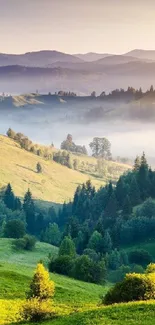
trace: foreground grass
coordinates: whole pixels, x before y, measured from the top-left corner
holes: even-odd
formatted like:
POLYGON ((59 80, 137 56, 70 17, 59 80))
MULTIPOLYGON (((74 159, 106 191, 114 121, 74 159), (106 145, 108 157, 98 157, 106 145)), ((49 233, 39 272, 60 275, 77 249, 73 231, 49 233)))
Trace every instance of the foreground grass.
MULTIPOLYGON (((50 278, 56 283, 56 291, 53 303, 53 308, 55 308, 57 312, 57 317, 51 320, 41 323, 43 325, 134 325, 153 325, 155 316, 155 301, 121 304, 106 307, 102 306, 100 297, 106 293, 110 286, 108 283, 104 286, 87 283, 79 281, 63 276, 56 274, 50 274, 50 278)), ((36 252, 17 252, 11 249, 11 240, 7 239, 1 239, 0 242, 0 325, 18 323, 22 320, 17 315, 23 304, 25 299, 25 293, 28 291, 31 279, 37 262, 42 258, 47 263, 47 253, 56 254, 57 250, 55 247, 41 243, 37 243, 36 252)), ((26 325, 30 325, 30 323, 23 323, 26 325)))
MULTIPOLYGON (((60 317, 54 320, 43 322, 42 325, 134 325, 154 325, 155 309, 155 301, 149 301, 147 302, 143 302, 123 304, 115 305, 108 307, 102 307, 95 309, 90 309, 85 312, 79 312, 75 314, 69 315, 71 316, 60 317)), ((37 325, 34 322, 33 325, 37 325)), ((28 323, 24 324, 28 325, 28 323)))

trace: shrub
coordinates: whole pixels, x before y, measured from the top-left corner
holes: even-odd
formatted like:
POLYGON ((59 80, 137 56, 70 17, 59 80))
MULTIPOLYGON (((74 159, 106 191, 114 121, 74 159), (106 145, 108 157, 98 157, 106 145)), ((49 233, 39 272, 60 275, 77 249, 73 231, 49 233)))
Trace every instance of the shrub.
POLYGON ((131 272, 131 270, 129 266, 123 265, 116 270, 110 271, 108 274, 108 281, 114 283, 119 282, 117 281, 122 281, 126 275, 126 274, 131 272))
POLYGON ((6 236, 8 238, 13 238, 17 239, 23 237, 25 234, 25 225, 22 221, 14 219, 15 220, 9 220, 6 224, 4 230, 4 236, 6 236))
POLYGON ((51 318, 55 316, 55 312, 53 311, 52 310, 52 306, 50 301, 49 300, 41 301, 37 298, 34 298, 30 299, 25 302, 21 311, 21 315, 24 320, 27 321, 37 322, 51 318))
POLYGON ((73 262, 73 261, 72 257, 67 255, 62 255, 64 256, 60 256, 54 260, 51 260, 49 264, 49 271, 51 272, 55 272, 59 274, 67 275, 68 276, 72 274, 73 262))
POLYGON ((132 264, 138 264, 144 266, 145 266, 150 263, 152 262, 152 257, 149 253, 148 251, 144 250, 136 249, 138 250, 131 251, 129 254, 129 262, 132 264))
POLYGON ((134 274, 127 274, 125 278, 122 282, 118 282, 114 287, 110 289, 103 299, 103 303, 107 305, 110 304, 124 302, 135 301, 142 300, 155 299, 155 277, 149 275, 145 275, 133 273, 134 274))
POLYGON ((13 243, 14 248, 18 250, 25 250, 32 251, 34 249, 36 242, 36 240, 34 236, 26 235, 22 238, 16 239, 13 243))
POLYGON ((45 300, 51 297, 53 297, 55 290, 55 285, 53 281, 50 281, 48 272, 40 262, 37 266, 36 270, 30 285, 30 290, 28 294, 28 298, 36 298, 41 300, 45 300))
POLYGON ((141 265, 135 264, 131 265, 132 274, 133 273, 138 273, 143 274, 144 273, 144 269, 141 265))
POLYGON ((151 263, 147 266, 146 270, 146 274, 153 273, 155 273, 155 263, 151 263))
POLYGON ((36 242, 36 238, 33 236, 29 235, 25 235, 24 237, 25 243, 25 250, 29 250, 30 251, 34 249, 35 247, 36 242))

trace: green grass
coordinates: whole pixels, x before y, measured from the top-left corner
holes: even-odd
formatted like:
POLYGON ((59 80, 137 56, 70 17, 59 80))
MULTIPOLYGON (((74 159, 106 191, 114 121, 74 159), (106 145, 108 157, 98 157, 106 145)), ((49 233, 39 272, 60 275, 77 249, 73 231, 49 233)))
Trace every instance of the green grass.
POLYGON ((42 325, 77 325, 154 325, 155 309, 155 301, 150 301, 152 302, 148 302, 142 303, 144 302, 135 303, 121 304, 108 307, 104 307, 93 310, 93 309, 86 312, 79 312, 70 316, 67 316, 50 321, 43 322, 42 325))
MULTIPOLYGON (((48 255, 49 253, 53 256, 57 254, 58 250, 57 248, 51 245, 37 242, 34 252, 16 251, 12 248, 12 239, 0 239, 0 299, 16 299, 18 298, 23 299, 25 296, 25 291, 27 291, 32 275, 37 263, 42 259, 47 266, 48 260, 48 255)), ((87 283, 56 274, 51 274, 50 276, 52 280, 56 283, 56 290, 55 301, 61 303, 68 303, 72 305, 82 305, 85 303, 96 303, 99 301, 99 297, 104 294, 107 290, 108 286, 105 287, 87 283)))
POLYGON ((13 239, 8 239, 0 238, 0 263, 5 262, 13 264, 19 264, 35 267, 35 266, 39 260, 43 260, 46 264, 48 257, 49 254, 56 255, 58 252, 58 248, 53 246, 49 244, 37 242, 36 245, 35 249, 33 251, 29 251, 21 250, 23 251, 18 251, 12 248, 13 239))
MULTIPOLYGON (((93 175, 91 171, 87 173, 73 170, 52 161, 47 161, 41 157, 39 157, 34 154, 21 149, 17 143, 7 137, 0 135, 0 188, 4 187, 10 182, 16 195, 22 198, 29 187, 34 197, 38 202, 45 202, 47 206, 47 202, 62 203, 73 198, 73 196, 78 185, 84 183, 91 178, 93 185, 98 188, 106 183, 107 179, 104 175, 103 178, 98 178, 97 175, 93 175), (36 171, 36 166, 39 161, 42 165, 43 171, 40 175, 36 171)), ((110 174, 112 179, 116 179, 129 168, 129 166, 113 162, 104 162, 110 169, 110 174)), ((80 163, 83 162, 87 165, 93 166, 97 163, 96 158, 84 156, 73 156, 74 160, 76 157, 80 163)))
MULTIPOLYGON (((43 325, 154 325, 155 307, 155 301, 123 304, 105 307, 101 305, 101 301, 100 297, 106 293, 110 286, 108 283, 104 286, 87 283, 56 274, 50 274, 50 278, 56 283, 56 291, 54 299, 54 305, 61 307, 60 317, 41 323, 43 325), (64 316, 66 311, 71 313, 70 316, 64 316)), ((42 243, 38 243, 35 252, 17 252, 11 249, 11 239, 0 239, 0 311, 1 315, 0 320, 1 325, 5 323, 13 324, 13 322, 18 305, 22 304, 25 298, 25 294, 28 290, 29 286, 36 264, 39 259, 43 259, 47 264, 47 255, 50 253, 54 255, 57 253, 57 249, 50 245, 42 243)), ((31 325, 27 323, 24 325, 31 325)))

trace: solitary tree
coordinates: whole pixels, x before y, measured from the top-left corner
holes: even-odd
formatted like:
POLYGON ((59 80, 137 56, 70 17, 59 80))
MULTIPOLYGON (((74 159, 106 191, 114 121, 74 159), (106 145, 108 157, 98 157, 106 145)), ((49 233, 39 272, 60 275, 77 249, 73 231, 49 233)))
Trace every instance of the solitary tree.
POLYGON ((37 266, 36 270, 30 285, 30 290, 28 294, 28 298, 37 298, 42 301, 42 300, 46 300, 54 296, 55 286, 54 282, 52 281, 50 281, 49 274, 48 272, 40 262, 37 266))
POLYGON ((36 166, 37 172, 38 173, 42 173, 42 167, 40 163, 38 162, 36 166))
POLYGON ((91 143, 89 145, 92 151, 93 155, 93 156, 97 157, 101 157, 105 159, 111 159, 111 154, 110 147, 111 149, 111 144, 108 139, 104 137, 104 138, 95 137, 91 143))

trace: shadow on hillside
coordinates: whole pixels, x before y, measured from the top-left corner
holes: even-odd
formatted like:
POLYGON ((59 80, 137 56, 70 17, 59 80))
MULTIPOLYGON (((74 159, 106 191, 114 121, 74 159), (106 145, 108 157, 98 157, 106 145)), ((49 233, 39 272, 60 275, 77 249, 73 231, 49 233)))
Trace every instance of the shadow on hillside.
POLYGON ((51 207, 53 206, 57 212, 60 208, 61 208, 63 204, 59 203, 57 203, 50 201, 46 201, 35 199, 34 200, 36 207, 36 211, 38 206, 38 209, 47 210, 51 207))
POLYGON ((35 170, 28 167, 23 166, 18 164, 15 165, 17 166, 27 170, 31 171, 35 173, 37 173, 37 171, 35 171, 35 170))

